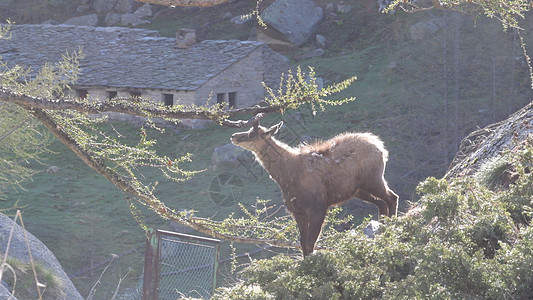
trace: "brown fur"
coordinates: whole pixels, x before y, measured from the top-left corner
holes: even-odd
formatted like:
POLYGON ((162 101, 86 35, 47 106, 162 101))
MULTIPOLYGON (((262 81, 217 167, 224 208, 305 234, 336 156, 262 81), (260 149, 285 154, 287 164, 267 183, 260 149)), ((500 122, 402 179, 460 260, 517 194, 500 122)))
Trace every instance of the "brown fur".
POLYGON ((267 129, 257 124, 248 131, 234 134, 231 139, 233 143, 251 151, 255 154, 258 160, 280 187, 288 210, 293 214, 299 227, 301 244, 304 256, 308 255, 313 252, 314 246, 320 233, 328 206, 335 205, 354 197, 373 203, 378 207, 380 215, 393 216, 397 213, 398 196, 389 188, 383 176, 388 153, 380 139, 371 133, 346 133, 338 135, 329 140, 309 145, 303 145, 298 148, 292 148, 272 137, 281 127, 282 122, 267 129))

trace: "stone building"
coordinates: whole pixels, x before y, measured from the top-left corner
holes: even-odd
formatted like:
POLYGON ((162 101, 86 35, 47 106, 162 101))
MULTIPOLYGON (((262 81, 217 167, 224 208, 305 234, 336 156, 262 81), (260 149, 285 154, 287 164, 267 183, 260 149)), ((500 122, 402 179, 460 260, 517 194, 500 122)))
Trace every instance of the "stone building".
POLYGON ((10 66, 17 64, 31 67, 35 72, 46 62, 58 62, 67 51, 72 52, 82 47, 85 57, 80 61, 81 75, 73 87, 78 97, 104 98, 140 96, 160 101, 167 105, 184 104, 205 105, 209 98, 210 104, 223 103, 227 107, 243 107, 253 105, 265 97, 262 82, 273 87, 278 83, 282 72, 288 70, 288 59, 272 50, 263 43, 254 41, 216 40, 195 41, 194 31, 182 30, 177 33, 177 38, 160 37, 156 31, 118 27, 88 27, 64 25, 18 25, 10 27, 11 39, 0 41, 0 53, 2 60, 10 66))

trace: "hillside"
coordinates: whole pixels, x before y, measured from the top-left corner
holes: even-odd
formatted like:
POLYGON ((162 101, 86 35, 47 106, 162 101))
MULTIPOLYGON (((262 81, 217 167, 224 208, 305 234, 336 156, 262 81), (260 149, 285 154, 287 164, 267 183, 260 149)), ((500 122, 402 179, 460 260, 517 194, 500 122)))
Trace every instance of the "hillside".
MULTIPOLYGON (((391 154, 386 173, 389 184, 401 197, 401 211, 406 211, 407 201, 416 201, 415 187, 428 176, 443 177, 464 136, 478 128, 503 119, 532 100, 528 72, 516 35, 512 31, 504 32, 497 21, 483 18, 474 21, 470 17, 435 11, 413 14, 398 12, 389 16, 378 13, 376 1, 347 1, 351 9, 343 13, 333 11, 321 22, 317 32, 327 39, 324 55, 308 59, 298 59, 319 47, 314 40, 297 49, 284 51, 294 65, 312 66, 327 85, 356 74, 358 80, 338 97, 356 96, 357 101, 338 107, 331 107, 315 116, 306 108, 262 121, 270 124, 282 119, 286 125, 280 138, 291 144, 299 143, 304 137, 327 138, 344 131, 370 131, 379 135, 385 142, 391 154), (438 30, 419 38, 413 38, 411 26, 438 19, 438 30)), ((102 269, 98 264, 106 261, 111 252, 121 255, 120 261, 112 267, 102 293, 113 290, 120 275, 129 267, 134 267, 134 273, 122 287, 134 288, 142 269, 143 233, 131 215, 121 193, 82 163, 62 145, 56 142, 50 148, 51 154, 40 162, 33 162, 34 169, 41 171, 32 181, 8 193, 9 199, 1 207, 10 207, 18 200, 18 205, 24 205, 24 218, 30 231, 48 245, 58 258, 82 294, 86 295, 102 269), (59 173, 49 174, 44 171, 50 166, 59 166, 59 173)), ((191 180, 180 184, 167 182, 154 172, 146 171, 145 176, 159 182, 158 196, 174 209, 195 209, 199 216, 222 218, 233 212, 238 216, 241 212, 237 205, 219 206, 211 200, 209 193, 211 184, 218 175, 210 169, 213 148, 229 143, 232 130, 213 125, 208 128, 194 131, 170 130, 163 134, 151 132, 158 140, 158 150, 174 156, 189 152, 194 153, 193 162, 186 167, 196 170, 207 169, 191 180)), ((150 24, 141 27, 160 30, 162 35, 173 36, 176 28, 190 27, 197 29, 198 39, 248 39, 255 23, 233 24, 226 15, 236 16, 247 13, 256 6, 253 2, 236 1, 219 7, 186 9, 155 7, 158 17, 150 24)), ((14 1, 3 13, 8 14, 17 22, 63 21, 78 14, 75 10, 79 3, 72 1, 37 1, 14 1)), ((245 187, 241 199, 246 207, 252 207, 257 199, 270 199, 277 204, 281 203, 280 191, 256 163, 236 168, 245 187)), ((352 201, 344 205, 346 213, 354 214, 356 225, 369 214, 376 215, 375 207, 352 201)), ((115 124, 113 129, 122 133, 126 139, 135 139, 139 133, 128 124, 115 124)), ((154 227, 169 227, 168 223, 145 211, 146 223, 154 227)), ((338 1, 316 1, 325 10, 329 2, 337 6, 338 1)), ((231 250, 226 243, 221 257, 229 257, 231 250)), ((533 45, 532 35, 525 31, 526 44, 533 45)), ((224 268, 224 276, 231 277, 230 266, 224 268)), ((236 251, 251 251, 249 246, 236 251)))

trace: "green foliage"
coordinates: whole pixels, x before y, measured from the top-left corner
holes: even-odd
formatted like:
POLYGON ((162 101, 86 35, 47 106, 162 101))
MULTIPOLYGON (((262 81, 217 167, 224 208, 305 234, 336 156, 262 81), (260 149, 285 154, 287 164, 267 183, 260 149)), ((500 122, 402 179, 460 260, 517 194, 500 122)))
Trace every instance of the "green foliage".
POLYGON ((355 96, 338 100, 330 100, 326 98, 345 89, 357 79, 355 75, 338 83, 333 84, 320 90, 316 82, 316 75, 314 70, 311 66, 308 73, 303 72, 299 65, 295 72, 289 69, 286 75, 282 75, 278 91, 276 91, 263 84, 268 96, 265 100, 270 106, 282 106, 286 109, 297 108, 304 102, 310 102, 313 113, 316 114, 317 108, 321 111, 325 110, 325 105, 341 105, 355 100, 355 96))
POLYGON ((270 259, 255 261, 240 274, 241 282, 232 288, 220 289, 215 299, 238 299, 242 295, 247 295, 244 299, 500 299, 504 298, 527 299, 533 294, 533 230, 529 223, 532 210, 533 178, 529 169, 533 164, 531 152, 533 148, 530 141, 513 150, 509 163, 517 169, 520 177, 506 191, 494 191, 470 178, 449 181, 430 178, 420 184, 417 190, 422 196, 418 204, 419 212, 402 217, 386 219, 375 238, 371 239, 362 234, 364 223, 356 229, 339 233, 335 239, 328 239, 327 245, 329 250, 322 250, 304 259, 280 255, 270 259))

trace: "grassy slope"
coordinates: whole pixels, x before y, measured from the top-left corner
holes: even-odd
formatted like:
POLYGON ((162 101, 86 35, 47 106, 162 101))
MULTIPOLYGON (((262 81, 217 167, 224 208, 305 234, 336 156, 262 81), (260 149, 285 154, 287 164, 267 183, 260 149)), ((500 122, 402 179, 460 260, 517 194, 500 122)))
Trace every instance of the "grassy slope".
MULTIPOLYGON (((338 107, 332 107, 314 117, 306 108, 264 121, 268 124, 283 119, 287 125, 283 139, 294 144, 299 136, 328 137, 346 130, 375 132, 384 139, 391 153, 387 174, 391 187, 399 193, 403 199, 410 199, 414 186, 428 175, 440 176, 446 168, 442 157, 443 135, 441 76, 442 64, 435 62, 435 53, 442 42, 434 38, 421 42, 409 41, 407 26, 426 16, 407 16, 403 14, 385 16, 375 13, 374 1, 353 3, 352 11, 324 21, 319 33, 324 34, 330 42, 325 55, 311 60, 294 62, 304 66, 311 65, 329 83, 354 75, 360 79, 338 97, 357 96, 357 101, 338 107), (297 121, 293 115, 304 116, 297 121)), ((113 289, 119 275, 125 273, 128 267, 134 267, 134 275, 139 275, 142 269, 143 233, 132 218, 119 191, 82 163, 62 145, 55 143, 52 147, 54 153, 43 160, 43 165, 34 165, 42 171, 21 190, 11 192, 9 202, 4 203, 4 208, 20 198, 20 204, 28 205, 24 210, 25 221, 31 232, 44 241, 60 260, 68 273, 74 273, 92 264, 106 259, 110 253, 121 253, 133 249, 137 251, 123 256, 110 272, 111 277, 105 281, 102 292, 113 289), (56 174, 47 174, 44 170, 50 165, 57 165, 61 170, 56 174)), ((190 180, 180 184, 164 182, 157 173, 144 173, 151 180, 160 180, 158 196, 170 206, 177 209, 196 209, 199 216, 221 218, 232 212, 240 213, 237 206, 221 207, 212 202, 209 196, 209 186, 216 175, 209 170, 212 152, 215 147, 228 143, 232 130, 213 126, 204 130, 175 132, 169 131, 159 138, 158 147, 169 154, 179 155, 185 152, 194 153, 194 161, 186 166, 191 169, 209 169, 190 180)), ((252 6, 239 2, 214 9, 192 9, 170 12, 148 28, 161 29, 165 35, 173 35, 173 28, 185 26, 199 28, 199 38, 233 38, 246 39, 249 27, 238 27, 219 17, 229 10, 234 15, 247 12, 252 6)), ((472 79, 470 74, 464 75, 464 109, 469 121, 462 130, 467 131, 477 125, 481 126, 489 122, 478 110, 487 107, 487 87, 480 84, 490 79, 488 71, 480 68, 472 79)), ((256 198, 271 199, 276 203, 281 203, 279 189, 256 164, 253 169, 258 178, 251 177, 243 166, 235 171, 245 184, 243 202, 248 206, 252 206, 256 198)), ((346 206, 360 218, 375 213, 375 208, 351 201, 346 206)), ((97 277, 88 277, 89 272, 73 280, 85 295, 97 277)), ((165 227, 166 223, 147 211, 145 215, 148 226, 165 227)), ((312 43, 293 53, 288 54, 295 57, 316 47, 312 43)), ((137 133, 119 125, 117 130, 134 139, 137 133)), ((474 38, 464 36, 463 45, 478 45, 474 38)), ((133 276, 123 285, 131 287, 137 283, 133 276)), ((229 256, 229 246, 224 245, 222 257, 229 256)), ((479 63, 486 66, 490 60, 479 63)))

